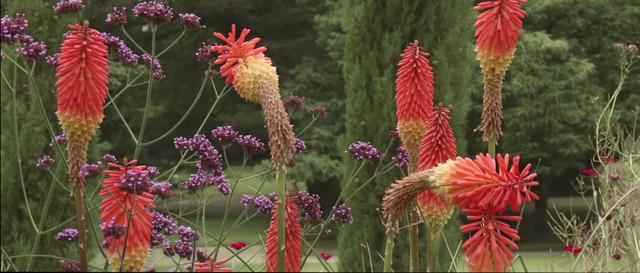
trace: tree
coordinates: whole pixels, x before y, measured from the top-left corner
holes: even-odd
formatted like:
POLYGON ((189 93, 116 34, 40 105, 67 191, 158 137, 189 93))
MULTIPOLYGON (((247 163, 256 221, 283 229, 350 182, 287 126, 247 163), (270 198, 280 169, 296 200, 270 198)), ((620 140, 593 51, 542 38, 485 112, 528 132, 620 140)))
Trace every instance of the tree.
MULTIPOLYGON (((441 100, 452 108, 453 115, 452 123, 459 140, 460 154, 466 154, 466 142, 461 139, 466 126, 466 113, 470 107, 471 76, 474 72, 472 42, 473 16, 472 3, 467 1, 449 1, 445 2, 423 1, 348 1, 341 4, 329 0, 329 5, 337 8, 329 13, 339 17, 339 25, 344 35, 326 35, 333 39, 325 42, 333 53, 339 57, 345 83, 346 103, 346 141, 369 140, 378 148, 388 143, 388 131, 395 128, 394 85, 396 66, 403 48, 410 42, 417 39, 426 50, 432 53, 431 59, 435 68, 437 101, 441 100)), ((375 252, 382 252, 384 230, 376 210, 379 206, 384 190, 398 175, 385 176, 375 180, 365 187, 349 201, 354 217, 354 223, 344 229, 340 235, 339 244, 341 270, 348 271, 365 270, 359 267, 362 255, 361 242, 370 246, 374 265, 380 265, 375 252)), ((372 174, 373 167, 369 167, 352 185, 345 189, 347 197, 372 174)), ((324 29, 335 29, 336 22, 324 17, 324 29)), ((400 257, 394 269, 403 270, 402 265, 408 264, 400 257)), ((346 160, 344 170, 351 171, 351 160, 346 160)))

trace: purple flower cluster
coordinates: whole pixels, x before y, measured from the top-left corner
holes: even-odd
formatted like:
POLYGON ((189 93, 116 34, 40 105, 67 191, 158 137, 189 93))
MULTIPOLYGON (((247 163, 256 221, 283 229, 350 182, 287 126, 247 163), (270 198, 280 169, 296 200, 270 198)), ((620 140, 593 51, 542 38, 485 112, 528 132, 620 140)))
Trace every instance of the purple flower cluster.
POLYGON ((220 126, 211 131, 213 138, 218 140, 222 145, 228 145, 234 142, 236 138, 239 134, 233 127, 229 126, 220 126))
POLYGON ((322 216, 323 214, 320 203, 320 197, 316 194, 310 194, 306 192, 302 191, 297 194, 300 205, 302 209, 301 214, 301 218, 303 222, 312 223, 317 223, 322 221, 322 216))
POLYGON ((60 268, 65 272, 81 272, 81 269, 79 264, 75 262, 65 261, 67 260, 60 260, 59 263, 60 268))
POLYGON ((126 225, 124 225, 116 223, 114 219, 110 220, 110 221, 100 224, 100 229, 103 234, 104 238, 110 237, 116 240, 122 237, 126 232, 126 225))
POLYGON ((147 167, 148 175, 152 178, 153 178, 159 175, 160 175, 160 171, 158 167, 154 166, 149 166, 147 167))
POLYGON ((191 140, 187 138, 183 137, 177 137, 175 138, 174 139, 174 145, 176 148, 178 150, 182 152, 188 151, 191 150, 191 140))
POLYGON ((108 154, 106 154, 102 156, 102 161, 106 163, 114 163, 114 164, 118 162, 118 160, 114 155, 108 154))
POLYGON ((112 12, 107 14, 105 22, 110 25, 118 27, 127 25, 128 22, 126 10, 128 8, 124 7, 114 7, 112 12))
POLYGON ((43 169, 45 169, 51 166, 55 161, 50 155, 47 155, 45 154, 37 160, 36 165, 36 167, 43 169))
POLYGON ((13 44, 17 41, 23 39, 28 29, 28 21, 25 14, 17 13, 14 18, 7 15, 3 16, 0 21, 0 41, 6 43, 13 44))
POLYGON ((198 165, 200 169, 212 171, 215 176, 224 175, 223 171, 222 156, 209 140, 205 135, 201 134, 197 134, 192 138, 191 142, 191 146, 194 152, 196 152, 199 156, 200 161, 198 165))
POLYGON ((61 0, 54 6, 54 11, 58 13, 70 13, 80 11, 84 9, 86 7, 82 0, 61 0))
POLYGON ((206 185, 209 186, 215 186, 218 191, 224 195, 230 194, 230 188, 228 180, 224 174, 220 175, 216 175, 209 171, 199 169, 195 174, 191 174, 189 180, 181 184, 180 187, 183 190, 190 190, 194 192, 206 185))
POLYGON ((397 154, 392 158, 395 163, 396 166, 401 168, 407 166, 409 162, 410 158, 408 153, 407 150, 401 147, 400 146, 397 150, 397 154))
POLYGON ((124 66, 130 66, 137 65, 139 61, 140 57, 139 55, 134 53, 132 49, 127 46, 122 39, 118 37, 105 32, 103 32, 102 36, 106 43, 111 49, 115 49, 118 58, 124 66))
POLYGON ((51 141, 49 145, 51 147, 52 147, 56 144, 61 145, 63 145, 67 143, 67 139, 65 134, 63 132, 62 134, 55 136, 51 141))
POLYGON ((305 104, 305 100, 304 97, 300 97, 295 95, 288 95, 283 101, 284 106, 287 110, 291 109, 292 110, 298 110, 303 109, 305 104))
POLYGON ((198 232, 189 227, 183 226, 178 227, 178 234, 179 238, 176 242, 175 247, 175 253, 179 255, 182 258, 190 258, 193 252, 193 242, 198 240, 200 235, 198 232))
POLYGON ((637 53, 638 51, 638 46, 634 44, 630 44, 626 45, 622 43, 618 43, 614 44, 614 46, 621 51, 625 53, 629 53, 632 55, 637 53))
POLYGON ((268 197, 259 195, 257 196, 253 196, 248 194, 244 194, 241 199, 241 203, 245 206, 252 204, 258 211, 264 214, 268 214, 272 213, 272 211, 275 205, 275 195, 272 197, 268 197))
POLYGON ((201 24, 201 18, 198 16, 192 13, 187 13, 183 14, 179 14, 180 20, 183 25, 188 28, 200 29, 205 27, 205 26, 201 24))
POLYGON ((236 139, 237 142, 251 155, 260 154, 265 152, 266 150, 266 146, 264 142, 263 142, 259 139, 253 136, 249 135, 239 135, 236 139))
POLYGON ((68 229, 61 230, 55 237, 56 240, 66 242, 71 242, 77 240, 79 236, 79 232, 78 229, 72 228, 66 228, 68 229))
POLYGON ((368 142, 361 141, 357 141, 357 142, 350 144, 348 148, 348 152, 351 153, 355 160, 359 161, 368 160, 378 160, 382 159, 382 156, 378 149, 376 148, 368 142))
POLYGON ((333 220, 343 224, 351 224, 353 221, 351 210, 346 204, 341 204, 335 211, 332 217, 333 220))
POLYGON ((79 172, 79 176, 85 178, 85 179, 94 177, 100 174, 102 170, 102 165, 100 164, 85 164, 83 165, 82 165, 79 172))
POLYGON ((46 63, 51 66, 54 67, 58 66, 59 62, 60 53, 54 53, 53 55, 47 56, 45 58, 46 63))
POLYGON ((327 115, 327 110, 325 106, 317 106, 315 107, 310 107, 308 110, 309 113, 318 118, 325 118, 327 115))
POLYGON ((178 231, 177 220, 169 216, 163 214, 152 209, 151 212, 154 216, 154 217, 151 223, 152 227, 152 232, 156 233, 160 235, 164 235, 169 236, 174 234, 178 231))
POLYGON ((401 140, 399 132, 396 130, 391 130, 389 133, 389 135, 392 139, 397 140, 401 140))
POLYGON ((143 18, 153 23, 157 24, 169 22, 173 19, 173 12, 172 8, 168 6, 161 2, 155 1, 147 1, 139 3, 133 8, 133 12, 134 16, 143 18))
POLYGON ((211 45, 205 44, 207 43, 202 43, 202 46, 196 51, 195 55, 198 62, 202 62, 206 63, 210 62, 213 58, 214 56, 212 52, 211 51, 211 45))
POLYGON ((145 67, 151 71, 153 79, 156 80, 161 80, 165 78, 166 76, 158 59, 153 57, 150 55, 146 53, 142 55, 143 62, 144 60, 145 67))
POLYGON ((137 194, 141 194, 149 191, 150 187, 152 186, 152 182, 148 170, 143 170, 134 168, 126 171, 120 182, 119 189, 130 193, 137 194))
POLYGON ((33 41, 31 41, 26 43, 22 46, 21 47, 16 49, 17 52, 21 55, 27 60, 38 60, 36 59, 42 58, 46 56, 47 49, 47 45, 43 42, 33 41))
POLYGON ((294 153, 296 153, 296 154, 305 152, 307 149, 306 145, 304 141, 298 138, 295 138, 294 141, 294 153))
POLYGON ((196 250, 196 260, 199 262, 205 262, 207 259, 208 261, 208 255, 205 249, 201 247, 197 247, 196 250))

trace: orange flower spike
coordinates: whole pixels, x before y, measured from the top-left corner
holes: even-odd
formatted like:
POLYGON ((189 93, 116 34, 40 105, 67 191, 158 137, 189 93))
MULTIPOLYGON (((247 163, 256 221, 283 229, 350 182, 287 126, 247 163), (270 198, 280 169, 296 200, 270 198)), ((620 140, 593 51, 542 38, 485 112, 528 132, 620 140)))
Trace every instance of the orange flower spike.
POLYGON ((83 179, 78 175, 81 165, 86 162, 88 145, 104 117, 103 107, 107 97, 109 80, 108 75, 110 68, 108 64, 108 49, 100 33, 84 25, 69 25, 70 33, 66 37, 61 47, 61 52, 56 74, 57 80, 57 115, 62 128, 68 139, 69 167, 69 173, 72 184, 82 183, 83 179))
MULTIPOLYGON (((302 263, 302 240, 303 230, 298 220, 297 220, 299 209, 295 203, 296 197, 290 198, 286 201, 286 240, 285 244, 286 270, 288 272, 300 272, 302 263)), ((274 208, 270 226, 267 231, 268 232, 268 236, 266 244, 267 268, 267 272, 277 272, 278 264, 278 228, 277 224, 278 216, 278 211, 277 206, 281 205, 279 201, 274 208)))
MULTIPOLYGON (((429 117, 427 125, 428 130, 420 147, 420 154, 418 171, 423 171, 431 168, 450 159, 455 159, 457 154, 455 138, 451 127, 449 124, 449 110, 440 104, 434 110, 429 117)), ((444 199, 430 189, 419 194, 417 198, 418 205, 427 221, 429 228, 433 234, 437 235, 451 217, 454 211, 454 206, 451 202, 444 199)))
POLYGON ((427 120, 433 108, 434 90, 434 79, 433 70, 428 59, 429 53, 423 52, 419 46, 417 40, 408 46, 401 55, 402 57, 398 65, 398 70, 396 76, 396 105, 397 109, 396 113, 398 121, 397 128, 403 143, 405 145, 410 156, 412 165, 416 167, 416 163, 419 153, 419 149, 420 143, 423 139, 427 128, 427 120))
POLYGON ((120 238, 109 237, 105 239, 109 246, 106 251, 109 262, 113 271, 120 271, 122 253, 124 249, 124 271, 129 272, 139 272, 143 270, 151 252, 151 239, 153 214, 146 208, 155 207, 152 194, 147 191, 151 183, 146 166, 136 166, 137 161, 133 160, 121 165, 109 163, 109 167, 115 169, 102 171, 108 176, 102 181, 104 187, 99 194, 103 199, 100 206, 101 213, 100 218, 102 223, 107 223, 112 221, 116 224, 125 227, 129 226, 129 233, 123 233, 120 238))
POLYGON ((264 55, 268 48, 262 47, 256 47, 261 38, 255 38, 245 41, 251 30, 244 28, 236 40, 236 26, 232 25, 231 31, 226 38, 222 33, 214 33, 214 36, 223 41, 225 45, 212 46, 211 51, 218 54, 215 64, 221 65, 220 72, 228 84, 232 84, 239 95, 248 100, 261 105, 264 112, 266 126, 269 132, 270 146, 273 166, 277 168, 293 161, 293 148, 294 138, 293 129, 286 111, 280 98, 279 82, 276 69, 272 64, 271 60, 264 55))
POLYGON ((503 78, 515 54, 517 42, 520 36, 523 25, 522 21, 526 16, 526 12, 519 6, 528 0, 494 0, 482 2, 474 8, 484 12, 478 16, 475 25, 476 47, 477 57, 480 62, 484 78, 483 112, 480 128, 483 133, 483 141, 493 139, 498 140, 502 133, 502 110, 501 93, 503 78))

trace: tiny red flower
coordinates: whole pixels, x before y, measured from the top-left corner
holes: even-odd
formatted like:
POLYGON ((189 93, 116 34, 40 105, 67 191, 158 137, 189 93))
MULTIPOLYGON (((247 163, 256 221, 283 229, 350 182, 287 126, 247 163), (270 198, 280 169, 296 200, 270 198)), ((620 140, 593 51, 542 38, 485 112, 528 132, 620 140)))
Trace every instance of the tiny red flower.
POLYGON ((240 250, 246 247, 247 245, 246 243, 242 242, 236 242, 231 244, 230 243, 230 247, 236 250, 240 250))
POLYGON ((327 261, 333 257, 333 255, 326 253, 322 252, 321 254, 320 252, 320 256, 321 256, 323 260, 327 261))
POLYGON ((617 182, 620 178, 620 176, 618 175, 609 175, 609 177, 612 181, 617 182))
POLYGON ((570 246, 568 245, 564 247, 564 250, 574 255, 577 255, 581 253, 583 249, 580 247, 574 246, 570 246))
POLYGON ((620 260, 621 259, 621 255, 619 254, 615 254, 611 257, 615 260, 620 260))
POLYGON ((599 174, 597 170, 593 169, 585 169, 581 171, 582 175, 588 176, 592 176, 597 175, 599 174))
POLYGON ((619 161, 619 160, 612 156, 608 156, 601 159, 603 163, 615 163, 619 161))

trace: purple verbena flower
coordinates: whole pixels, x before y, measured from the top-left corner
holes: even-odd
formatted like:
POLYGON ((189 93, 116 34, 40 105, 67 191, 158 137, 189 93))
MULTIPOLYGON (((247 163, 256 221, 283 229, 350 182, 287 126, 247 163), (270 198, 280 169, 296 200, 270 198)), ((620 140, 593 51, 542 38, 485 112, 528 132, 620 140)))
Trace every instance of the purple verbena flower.
POLYGON ((102 156, 102 161, 106 163, 114 163, 114 164, 118 162, 118 160, 114 155, 108 154, 106 154, 102 156))
POLYGON ((205 27, 205 26, 201 24, 201 18, 198 16, 192 13, 186 13, 182 14, 179 14, 180 20, 183 25, 188 28, 200 29, 205 27))
POLYGON ((150 187, 149 192, 157 196, 162 199, 166 199, 171 198, 172 194, 171 187, 172 189, 172 184, 168 182, 153 182, 152 186, 150 187))
POLYGON ((230 144, 235 141, 236 137, 238 137, 238 133, 233 127, 229 126, 220 126, 212 130, 212 137, 218 140, 222 145, 226 145, 230 144))
POLYGON ((301 216, 303 222, 316 223, 322 221, 322 214, 323 214, 320 203, 320 197, 316 194, 310 194, 306 192, 302 191, 297 194, 301 209, 302 209, 301 216))
POLYGON ((45 58, 46 63, 51 66, 54 67, 58 66, 59 62, 60 53, 54 53, 53 55, 47 56, 45 58))
POLYGON ((196 51, 195 55, 198 62, 202 62, 207 63, 213 60, 214 55, 211 51, 211 45, 209 45, 203 42, 201 47, 196 51))
POLYGON ((47 45, 43 42, 38 42, 34 41, 32 42, 26 43, 21 47, 16 49, 17 52, 21 55, 27 60, 36 60, 40 58, 42 58, 46 56, 47 49, 47 45))
POLYGON ((36 167, 43 169, 45 169, 51 166, 55 161, 50 155, 47 155, 45 154, 37 160, 36 165, 36 167))
POLYGON ((72 228, 66 228, 68 229, 61 230, 55 237, 56 240, 66 242, 71 242, 77 240, 79 236, 79 232, 78 229, 72 228))
POLYGON ((257 196, 253 199, 254 207, 257 208, 261 213, 266 214, 271 214, 274 207, 274 202, 267 197, 263 196, 257 196))
POLYGON ((75 262, 65 261, 67 260, 60 260, 59 263, 60 268, 65 272, 81 272, 81 269, 79 264, 75 262))
POLYGON ((351 153, 355 160, 359 161, 368 160, 378 160, 382 159, 382 156, 378 149, 377 149, 372 145, 368 142, 358 141, 357 142, 350 144, 348 148, 348 152, 351 153))
POLYGON ((173 19, 173 12, 172 8, 168 6, 161 2, 155 1, 147 1, 139 3, 133 8, 133 12, 134 16, 143 18, 153 23, 157 24, 169 22, 173 19))
POLYGON ((201 247, 197 247, 196 250, 196 260, 199 262, 205 262, 207 259, 208 261, 208 255, 205 249, 201 247))
POLYGON ((80 11, 84 9, 86 7, 82 0, 61 0, 54 6, 54 11, 58 13, 70 13, 80 11))
POLYGON ((259 139, 253 136, 249 135, 239 135, 236 139, 237 142, 251 155, 260 154, 265 152, 266 148, 266 146, 264 142, 263 142, 259 139))
POLYGON ((149 191, 150 187, 152 186, 152 182, 149 174, 147 170, 138 169, 134 168, 126 171, 120 182, 119 189, 130 193, 137 194, 141 194, 149 191))
POLYGON ((192 242, 198 240, 200 235, 198 231, 194 230, 190 227, 184 226, 179 226, 178 229, 178 234, 180 239, 185 241, 192 242))
POLYGON ((174 145, 178 151, 184 152, 192 149, 192 143, 190 139, 183 137, 177 137, 175 138, 174 139, 174 145))
POLYGON ((223 175, 215 176, 217 175, 211 175, 213 176, 209 176, 207 183, 209 186, 215 186, 218 191, 224 195, 228 195, 230 192, 230 184, 228 179, 223 175))
POLYGON ((126 231, 126 225, 116 223, 114 218, 111 220, 100 224, 100 229, 102 232, 105 238, 110 237, 111 237, 116 240, 120 238, 125 235, 126 231))
POLYGON ((105 32, 103 32, 102 35, 103 38, 108 47, 116 50, 116 54, 121 63, 126 66, 131 66, 139 64, 140 55, 134 53, 132 49, 127 46, 122 39, 118 37, 105 32))
POLYGON ((321 118, 325 118, 327 115, 327 110, 325 106, 317 106, 315 107, 310 107, 308 110, 308 112, 312 114, 314 117, 321 118))
POLYGON ((150 210, 154 217, 151 223, 152 227, 152 231, 161 234, 169 236, 174 234, 178 231, 177 220, 167 215, 161 213, 154 210, 150 210))
POLYGON ((187 240, 179 239, 178 241, 177 239, 175 246, 174 245, 175 252, 178 256, 184 259, 190 259, 192 254, 193 254, 193 243, 187 240))
POLYGON ((1 18, 0 23, 0 41, 12 44, 19 40, 21 36, 25 35, 28 29, 28 21, 24 13, 18 13, 13 17, 6 15, 1 18))
POLYGON ((307 149, 306 145, 304 141, 298 138, 295 138, 294 141, 294 153, 302 153, 306 151, 307 149))
POLYGON ((395 163, 396 166, 401 168, 407 166, 409 162, 410 158, 408 153, 407 150, 401 147, 400 146, 397 150, 397 154, 392 158, 395 163))
POLYGON ((147 169, 149 175, 152 179, 153 178, 157 176, 160 175, 160 169, 155 166, 148 166, 147 169))
POLYGON ((114 7, 112 12, 107 14, 105 22, 110 25, 119 27, 127 25, 128 21, 127 16, 126 7, 114 7))
POLYGON ((243 196, 241 198, 241 204, 245 206, 249 205, 249 204, 253 203, 254 196, 249 194, 243 194, 243 196))
POLYGON ((165 78, 166 76, 163 71, 162 67, 158 59, 153 57, 150 55, 146 53, 142 55, 142 58, 144 62, 146 67, 151 71, 153 79, 156 80, 161 80, 165 78))
POLYGON ((343 224, 351 224, 353 221, 351 210, 346 204, 341 204, 335 211, 332 217, 333 220, 343 224))
POLYGON ((194 192, 204 187, 207 183, 208 176, 207 172, 200 170, 199 170, 195 173, 190 175, 189 179, 186 181, 180 184, 180 189, 183 190, 190 190, 194 192))
POLYGON ((289 95, 283 100, 283 104, 286 110, 298 110, 303 109, 305 104, 305 100, 304 97, 300 97, 295 95, 289 95))

